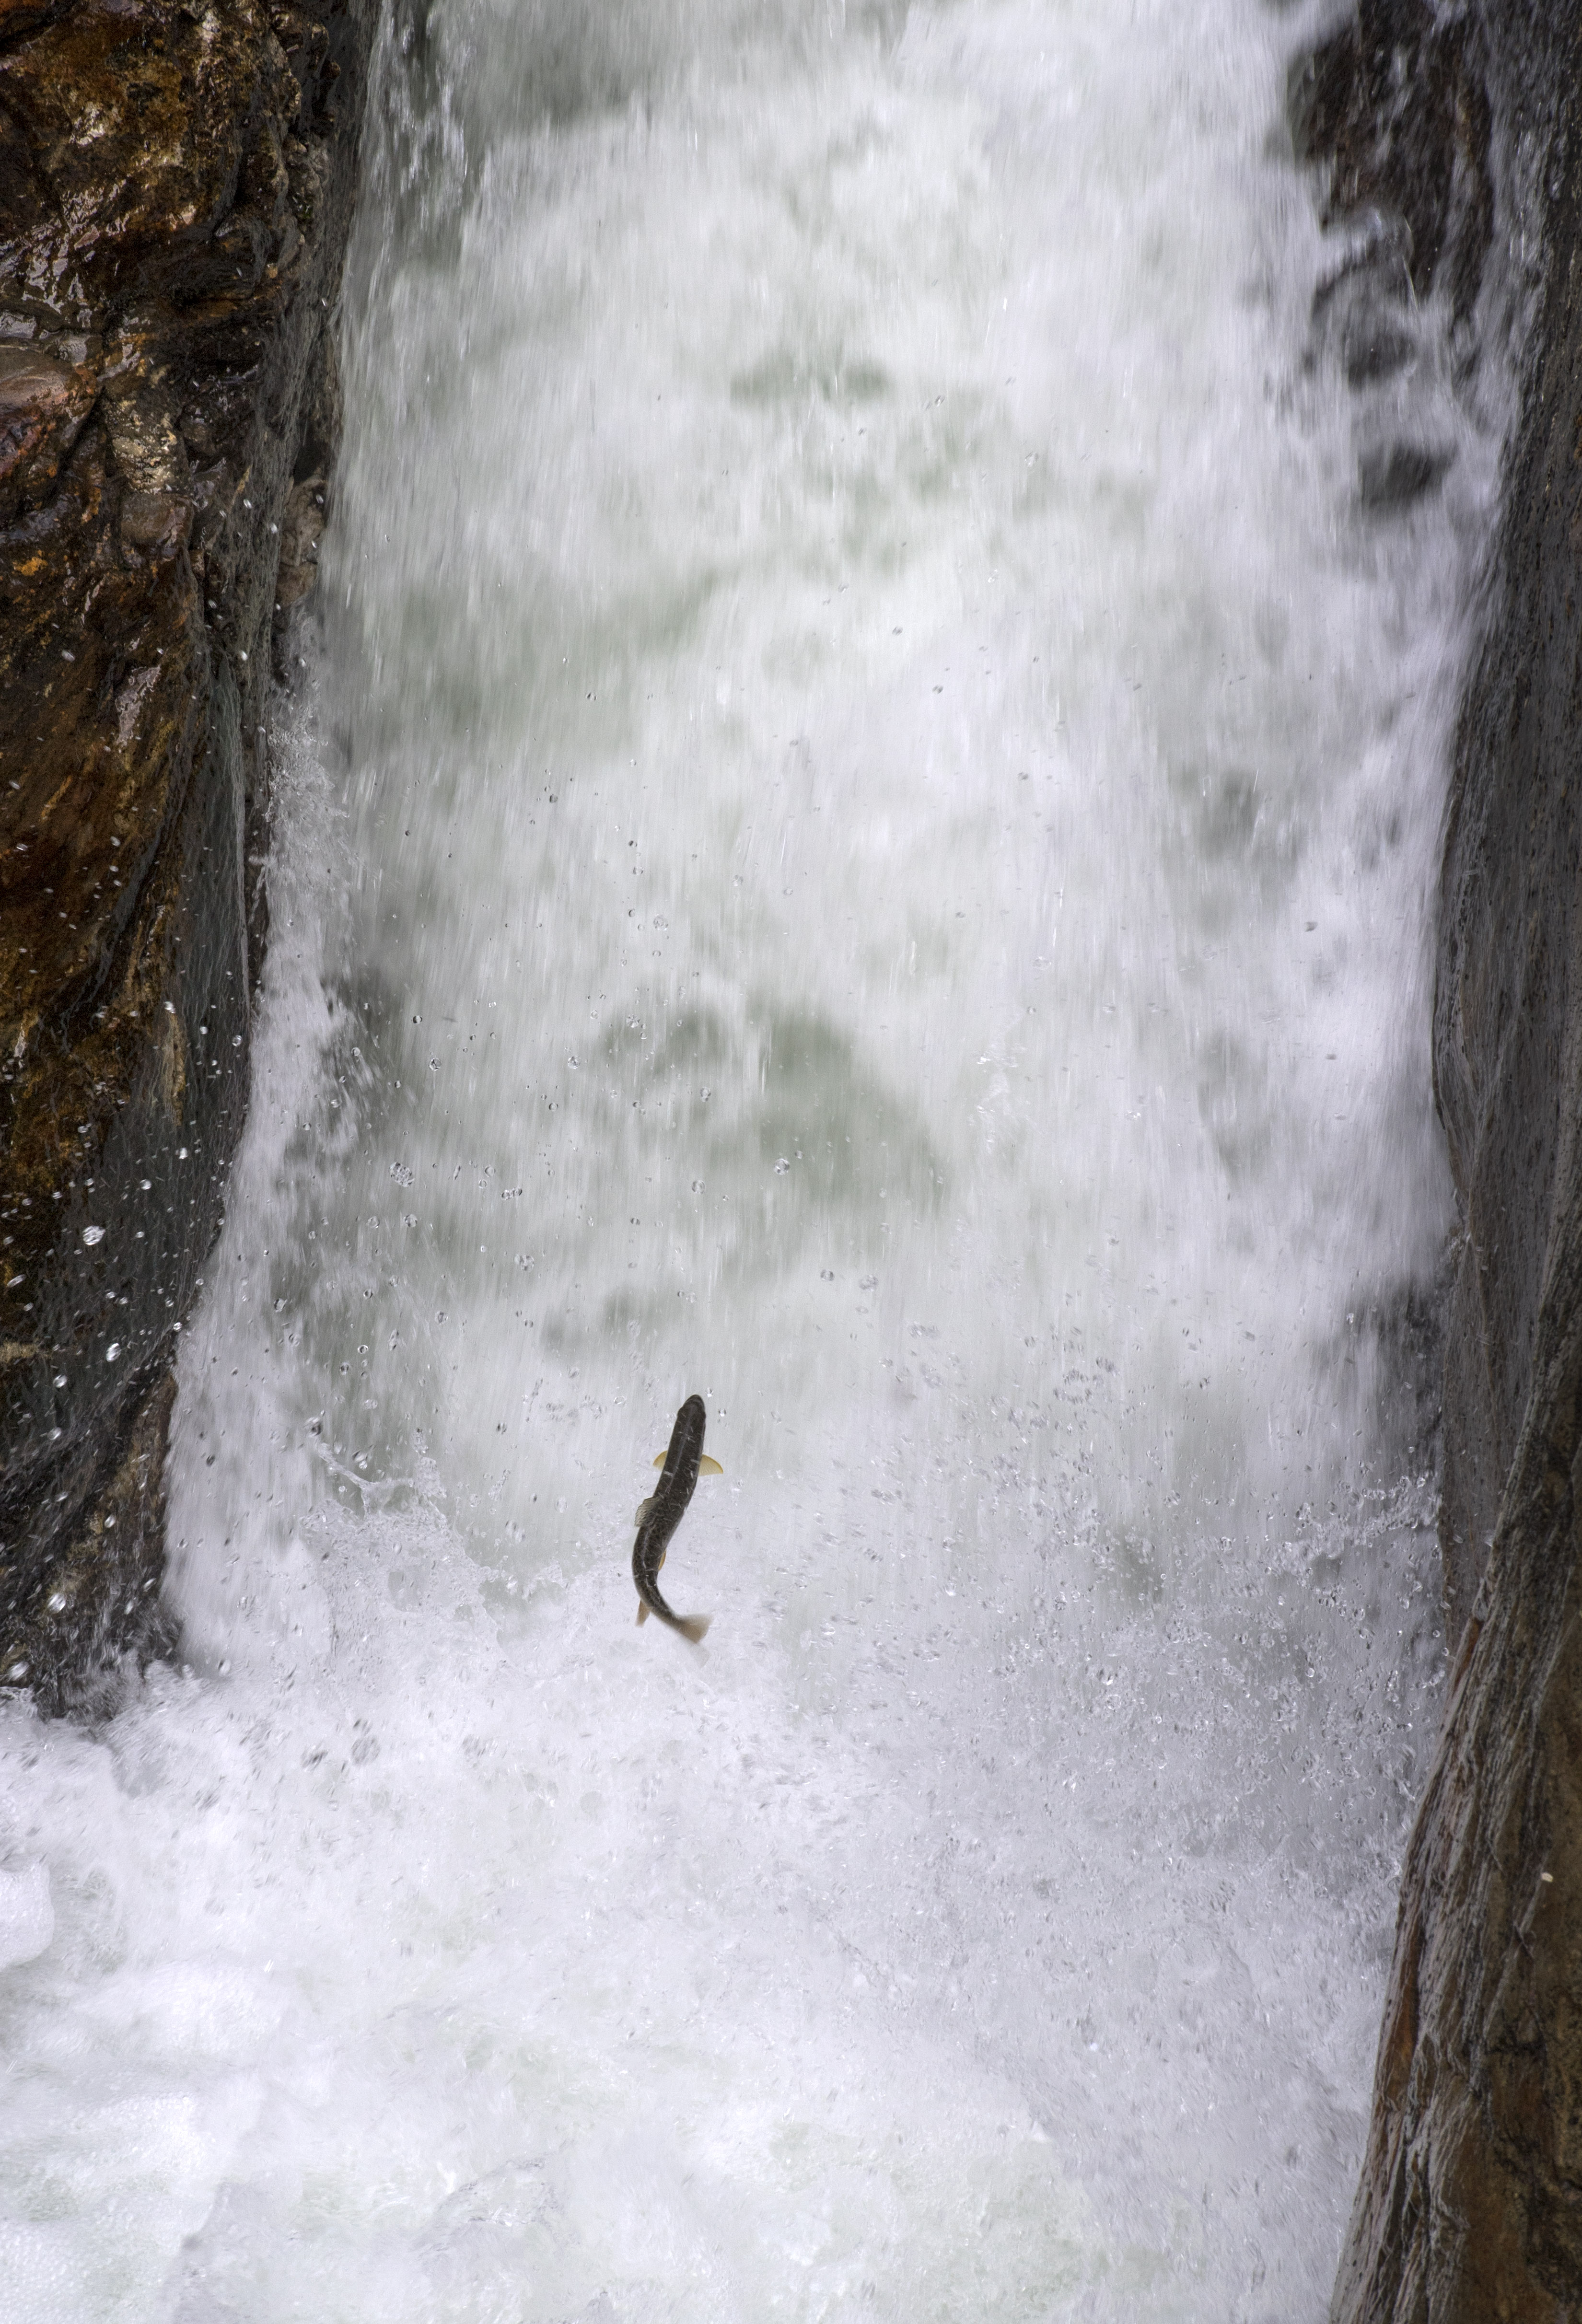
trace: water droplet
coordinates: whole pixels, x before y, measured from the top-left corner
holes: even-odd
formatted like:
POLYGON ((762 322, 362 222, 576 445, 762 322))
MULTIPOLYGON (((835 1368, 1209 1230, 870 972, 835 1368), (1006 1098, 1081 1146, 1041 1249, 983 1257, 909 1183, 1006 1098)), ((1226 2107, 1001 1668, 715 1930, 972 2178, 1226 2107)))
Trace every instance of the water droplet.
POLYGON ((117 1360, 121 1351, 120 1343, 116 1342, 112 1342, 106 1350, 106 1362, 113 1363, 117 1360))
POLYGON ((85 1245, 91 1247, 95 1246, 104 1239, 106 1231, 102 1226, 90 1224, 82 1230, 82 1240, 85 1245))

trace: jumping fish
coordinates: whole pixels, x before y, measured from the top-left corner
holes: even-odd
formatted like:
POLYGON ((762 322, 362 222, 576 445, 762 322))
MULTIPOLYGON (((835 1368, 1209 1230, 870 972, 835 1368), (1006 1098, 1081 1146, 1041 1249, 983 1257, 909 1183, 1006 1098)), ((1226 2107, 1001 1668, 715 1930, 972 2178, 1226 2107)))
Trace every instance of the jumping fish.
POLYGON ((680 1407, 668 1449, 654 1461, 663 1471, 654 1494, 643 1502, 636 1512, 637 1531, 633 1555, 633 1573, 640 1601, 636 1618, 641 1625, 651 1612, 694 1644, 700 1642, 711 1622, 708 1616, 679 1617, 667 1604, 656 1583, 670 1542, 689 1503, 700 1471, 721 1474, 720 1464, 701 1452, 707 1417, 701 1397, 692 1395, 680 1407))

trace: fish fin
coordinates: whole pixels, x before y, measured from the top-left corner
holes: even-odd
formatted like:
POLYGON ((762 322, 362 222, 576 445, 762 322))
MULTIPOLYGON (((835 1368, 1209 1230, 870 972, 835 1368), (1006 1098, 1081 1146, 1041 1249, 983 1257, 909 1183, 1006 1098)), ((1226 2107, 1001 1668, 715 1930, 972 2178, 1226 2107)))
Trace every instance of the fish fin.
POLYGON ((662 1469, 667 1457, 667 1452, 662 1451, 654 1457, 652 1463, 653 1467, 662 1469))
POLYGON ((702 1455, 699 1462, 699 1474, 720 1475, 725 1474, 722 1465, 711 1456, 702 1455))
POLYGON ((649 1617, 650 1608, 645 1600, 640 1600, 637 1611, 636 1620, 638 1626, 642 1626, 649 1617))
POLYGON ((712 1618, 707 1615, 678 1618, 676 1627, 688 1640, 695 1645, 699 1644, 709 1628, 712 1618))
POLYGON ((634 1522, 638 1526, 643 1523, 653 1505, 653 1497, 647 1497, 640 1503, 634 1514, 634 1522))

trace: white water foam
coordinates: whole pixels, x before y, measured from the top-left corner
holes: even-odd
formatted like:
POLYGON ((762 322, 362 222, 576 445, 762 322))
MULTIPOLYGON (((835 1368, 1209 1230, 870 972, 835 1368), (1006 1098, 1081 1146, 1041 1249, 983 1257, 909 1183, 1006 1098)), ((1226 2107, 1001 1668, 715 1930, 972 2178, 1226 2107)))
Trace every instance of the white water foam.
POLYGON ((1434 1714, 1431 1465, 1391 1388, 1448 1218, 1426 1070, 1429 914, 1446 743, 1499 459, 1498 382, 1451 395, 1436 327, 1366 415, 1455 449, 1442 492, 1386 527, 1355 506, 1355 410, 1307 334, 1326 252, 1277 127, 1283 61, 1302 27, 1250 6, 584 9, 457 0, 395 27, 384 55, 347 347, 348 422, 324 645, 279 721, 280 827, 253 1112, 206 1305, 184 1346, 171 1474, 172 1591, 190 1656, 92 1736, 4 1708, 0 2318, 95 2319, 1294 2319, 1321 2315, 1360 2145, 1398 1847, 1434 1714), (629 1520, 682 1395, 698 1390, 726 1478, 701 1485, 664 1575, 673 1603, 716 1616, 704 1654, 633 1619, 629 1520))

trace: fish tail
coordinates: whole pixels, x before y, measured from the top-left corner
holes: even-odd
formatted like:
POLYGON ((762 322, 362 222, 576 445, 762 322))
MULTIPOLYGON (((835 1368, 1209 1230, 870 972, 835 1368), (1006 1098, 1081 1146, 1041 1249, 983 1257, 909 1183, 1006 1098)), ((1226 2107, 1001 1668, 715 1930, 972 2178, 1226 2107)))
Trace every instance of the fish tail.
POLYGON ((712 1618, 707 1615, 676 1618, 676 1628, 690 1643, 699 1644, 709 1628, 712 1618))

